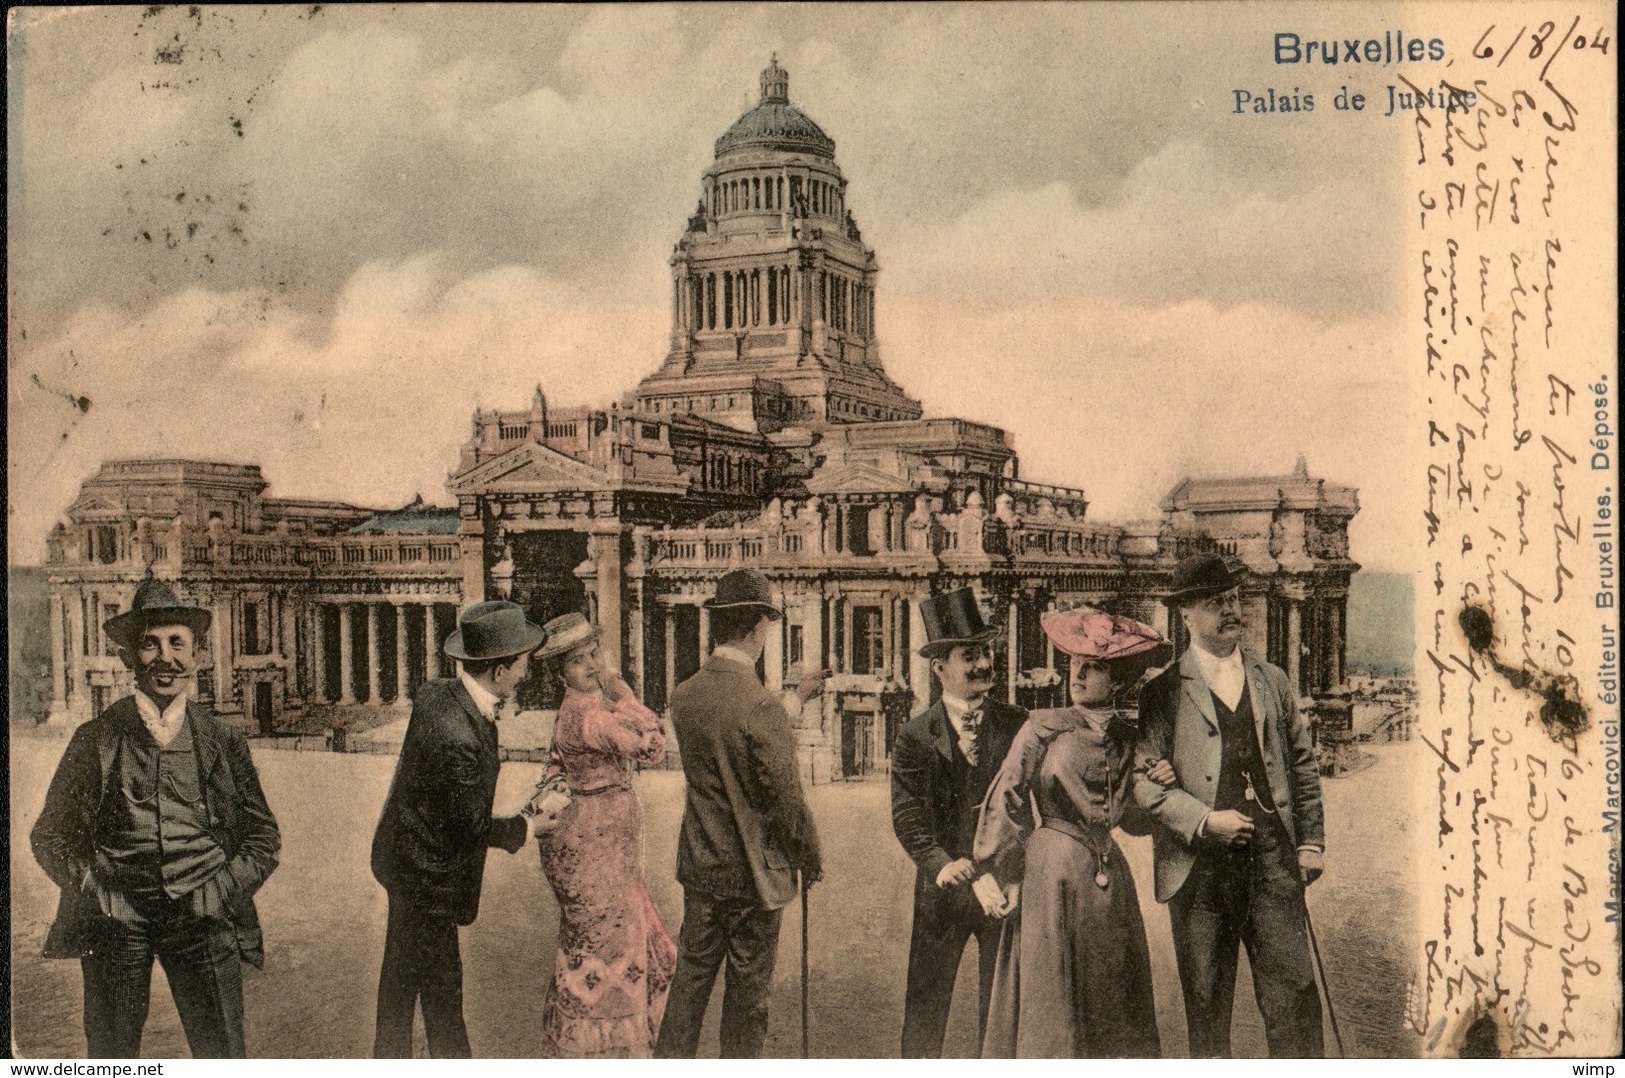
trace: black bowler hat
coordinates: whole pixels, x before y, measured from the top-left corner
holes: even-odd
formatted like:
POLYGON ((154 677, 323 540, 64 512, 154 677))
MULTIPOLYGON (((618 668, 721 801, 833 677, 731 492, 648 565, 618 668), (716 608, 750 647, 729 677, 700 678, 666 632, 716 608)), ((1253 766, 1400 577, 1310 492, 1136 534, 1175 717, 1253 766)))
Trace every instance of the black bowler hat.
POLYGON ((170 589, 154 577, 150 566, 138 585, 130 609, 104 622, 103 627, 108 637, 124 648, 133 648, 136 641, 147 628, 157 625, 184 625, 190 628, 195 638, 207 631, 213 618, 209 611, 195 604, 179 602, 170 589))
POLYGON ((445 654, 454 659, 475 661, 506 658, 532 652, 547 640, 546 630, 528 621, 522 606, 508 601, 497 600, 478 603, 467 608, 460 614, 458 629, 447 638, 443 647, 445 654))
POLYGON ((940 657, 958 646, 982 644, 993 640, 1000 630, 986 626, 972 589, 966 587, 939 594, 933 594, 920 601, 919 608, 928 640, 917 650, 919 654, 928 658, 940 657))
POLYGON ((1211 553, 1200 553, 1188 557, 1179 562, 1173 573, 1171 593, 1162 601, 1169 607, 1178 607, 1227 592, 1239 586, 1245 580, 1245 572, 1231 569, 1221 556, 1211 553))
POLYGON ((714 596, 704 601, 703 606, 713 610, 743 608, 758 608, 773 619, 779 619, 782 614, 775 602, 770 583, 764 575, 748 568, 728 572, 718 580, 714 596))

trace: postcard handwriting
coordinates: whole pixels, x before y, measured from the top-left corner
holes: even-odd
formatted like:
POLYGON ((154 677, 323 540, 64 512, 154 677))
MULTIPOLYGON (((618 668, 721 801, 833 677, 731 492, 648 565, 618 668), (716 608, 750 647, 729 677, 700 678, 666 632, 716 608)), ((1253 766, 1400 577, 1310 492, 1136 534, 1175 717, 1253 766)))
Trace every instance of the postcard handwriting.
MULTIPOLYGON (((1591 204, 1584 162, 1612 146, 1586 60, 1608 54, 1611 28, 1571 13, 1559 18, 1488 19, 1470 49, 1455 52, 1442 42, 1431 73, 1404 37, 1408 71, 1395 71, 1378 91, 1342 85, 1336 93, 1350 112, 1365 108, 1408 120, 1413 129, 1415 369, 1427 403, 1418 430, 1417 487, 1423 494, 1419 535, 1430 552, 1432 588, 1420 594, 1422 731, 1428 766, 1429 845, 1440 868, 1424 904, 1424 941, 1409 1018, 1430 1052, 1458 1051, 1467 1026, 1492 1020, 1503 1052, 1516 1055, 1579 1054, 1612 1047, 1610 1015, 1618 1000, 1617 959, 1617 897, 1596 886, 1618 815, 1617 786, 1598 781, 1612 758, 1617 776, 1617 722, 1600 720, 1578 656, 1596 641, 1591 612, 1597 608, 1594 566, 1612 566, 1612 543, 1586 530, 1610 495, 1587 458, 1600 453, 1607 469, 1614 436, 1607 383, 1596 380, 1580 348, 1574 266, 1591 204)), ((1238 93, 1232 107, 1309 105, 1312 87, 1238 93)))

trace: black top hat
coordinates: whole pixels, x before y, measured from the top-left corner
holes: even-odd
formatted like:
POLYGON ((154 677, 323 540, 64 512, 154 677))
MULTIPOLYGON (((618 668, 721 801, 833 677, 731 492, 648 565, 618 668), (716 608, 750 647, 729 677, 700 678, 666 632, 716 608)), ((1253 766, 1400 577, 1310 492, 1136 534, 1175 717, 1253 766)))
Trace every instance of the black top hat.
POLYGON ((1245 571, 1231 569, 1221 556, 1211 553, 1200 553, 1187 557, 1178 563, 1172 577, 1172 591, 1163 601, 1168 607, 1178 607, 1227 592, 1239 586, 1245 579, 1245 571))
POLYGON ((926 657, 937 657, 957 646, 981 644, 993 640, 1000 630, 986 626, 972 590, 967 587, 940 594, 933 594, 920 601, 919 608, 928 640, 918 648, 919 654, 926 657))
POLYGON ((122 647, 131 648, 144 629, 156 625, 186 625, 196 637, 207 631, 212 621, 211 612, 195 604, 179 602, 167 585, 154 578, 150 566, 137 587, 130 609, 104 622, 103 629, 109 637, 122 647))
POLYGON ((509 601, 498 600, 478 603, 465 609, 460 615, 458 628, 446 639, 443 649, 446 655, 457 660, 483 660, 507 658, 535 651, 547 638, 546 631, 528 620, 522 607, 509 601))
POLYGON ((703 606, 713 610, 750 607, 759 608, 770 617, 776 619, 783 616, 775 602, 770 583, 764 575, 748 568, 729 572, 719 579, 713 597, 704 601, 703 606))

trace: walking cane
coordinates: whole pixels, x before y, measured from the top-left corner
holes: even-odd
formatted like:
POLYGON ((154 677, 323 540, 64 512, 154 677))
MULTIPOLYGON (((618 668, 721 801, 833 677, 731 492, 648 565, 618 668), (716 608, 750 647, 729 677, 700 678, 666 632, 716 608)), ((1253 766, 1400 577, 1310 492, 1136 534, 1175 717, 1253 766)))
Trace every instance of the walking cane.
POLYGON ((800 980, 801 1002, 801 1059, 809 1058, 810 1011, 809 1002, 809 952, 808 901, 809 885, 804 871, 800 875, 801 926, 801 961, 800 980))
POLYGON ((1313 960, 1319 984, 1324 1000, 1340 1058, 1346 1058, 1346 1053, 1337 1018, 1330 994, 1314 928, 1305 904, 1305 926, 1307 930, 1313 960))

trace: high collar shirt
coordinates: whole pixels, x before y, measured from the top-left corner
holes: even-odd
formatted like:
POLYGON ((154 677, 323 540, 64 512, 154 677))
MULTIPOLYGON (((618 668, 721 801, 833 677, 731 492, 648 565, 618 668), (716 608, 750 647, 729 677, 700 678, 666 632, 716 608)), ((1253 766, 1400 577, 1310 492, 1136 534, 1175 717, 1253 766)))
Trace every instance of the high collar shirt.
POLYGON ((754 672, 756 665, 756 660, 744 652, 728 645, 719 645, 713 648, 712 655, 742 665, 754 672))
POLYGON ((984 714, 985 698, 973 704, 944 691, 941 699, 950 724, 954 729, 960 750, 973 765, 976 761, 975 740, 984 714))
POLYGON ((1233 711, 1238 707, 1245 684, 1245 671, 1239 646, 1226 657, 1215 656, 1198 645, 1193 643, 1192 649, 1207 685, 1218 698, 1233 711))
POLYGON ((160 708, 156 701, 138 689, 134 694, 138 712, 145 727, 160 747, 167 748, 181 730, 185 720, 187 698, 184 692, 176 695, 166 707, 160 708))
POLYGON ((459 671, 459 679, 479 711, 487 720, 496 721, 502 700, 466 672, 459 671))
POLYGON ((1079 705, 1078 708, 1087 724, 1096 731, 1103 733, 1116 713, 1113 709, 1109 708, 1102 709, 1089 706, 1079 705))
MULTIPOLYGON (((489 721, 496 722, 503 705, 503 700, 465 672, 460 670, 457 676, 481 715, 489 721)), ((527 835, 527 842, 535 838, 537 833, 535 819, 528 804, 519 814, 524 818, 527 835)))

